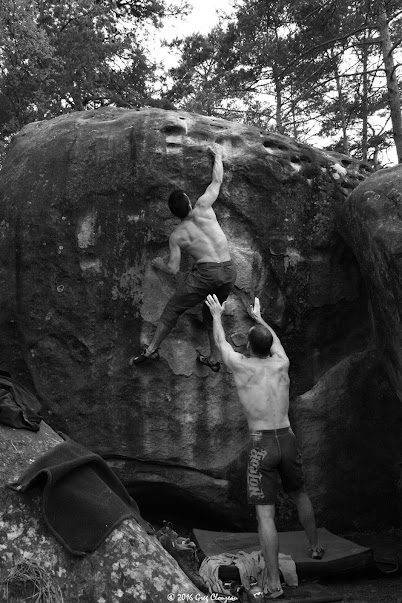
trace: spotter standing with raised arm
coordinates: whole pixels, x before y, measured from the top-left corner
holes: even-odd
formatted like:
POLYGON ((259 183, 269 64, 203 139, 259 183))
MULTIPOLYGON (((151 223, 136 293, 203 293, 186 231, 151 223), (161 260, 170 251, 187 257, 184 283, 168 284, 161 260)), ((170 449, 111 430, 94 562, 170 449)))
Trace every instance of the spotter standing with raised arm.
POLYGON ((277 472, 280 475, 284 489, 291 497, 296 504, 299 518, 311 546, 311 555, 313 559, 321 559, 325 551, 318 543, 314 512, 309 498, 304 489, 304 482, 301 459, 296 439, 291 427, 288 415, 289 403, 289 360, 279 339, 273 330, 261 317, 259 300, 255 297, 255 304, 250 309, 250 314, 257 324, 251 328, 248 334, 248 342, 249 358, 234 351, 231 345, 227 342, 221 320, 223 308, 216 296, 209 295, 205 301, 213 317, 213 331, 216 344, 221 353, 224 364, 232 370, 239 398, 247 420, 250 433, 249 456, 247 479, 248 502, 256 506, 259 536, 268 576, 265 588, 268 594, 268 599, 274 599, 284 596, 280 580, 278 557, 279 548, 277 532, 274 519, 277 481, 277 472))
MULTIPOLYGON (((163 258, 157 257, 152 262, 153 267, 169 274, 176 275, 179 271, 182 251, 188 252, 195 262, 193 268, 187 279, 168 302, 161 316, 152 340, 144 351, 130 360, 130 365, 159 359, 158 349, 161 343, 174 327, 180 315, 189 309, 204 301, 207 294, 215 294, 222 303, 226 300, 234 285, 236 278, 236 269, 231 259, 227 239, 218 222, 212 206, 218 197, 223 178, 222 146, 215 145, 209 149, 214 155, 212 181, 204 193, 196 202, 193 207, 189 198, 183 190, 176 190, 169 196, 168 203, 171 212, 182 221, 170 235, 169 242, 170 252, 167 263, 163 258)), ((220 370, 219 354, 212 332, 212 317, 207 307, 203 303, 203 317, 208 333, 210 345, 210 356, 198 356, 198 360, 215 372, 220 370)))

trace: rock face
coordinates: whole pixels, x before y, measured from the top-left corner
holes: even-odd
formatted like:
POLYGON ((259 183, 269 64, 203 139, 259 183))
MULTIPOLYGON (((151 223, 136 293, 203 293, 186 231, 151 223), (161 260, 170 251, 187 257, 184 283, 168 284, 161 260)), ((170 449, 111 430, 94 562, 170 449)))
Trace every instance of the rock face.
POLYGON ((400 401, 402 401, 402 332, 401 315, 402 279, 402 165, 393 168, 385 169, 374 174, 357 188, 353 192, 346 203, 344 215, 345 235, 359 261, 369 293, 372 317, 375 328, 376 343, 383 354, 387 370, 400 401))
MULTIPOLYGON (((125 520, 112 532, 96 551, 84 557, 74 557, 64 549, 52 535, 42 519, 39 491, 30 490, 29 494, 21 495, 5 487, 5 484, 13 482, 25 471, 30 462, 63 440, 42 421, 40 431, 36 433, 7 427, 0 424, 0 582, 4 582, 14 566, 21 560, 34 561, 47 572, 55 588, 59 588, 66 603, 77 601, 81 603, 153 603, 166 600, 169 593, 186 593, 190 596, 202 595, 188 579, 176 562, 163 548, 156 537, 147 535, 134 519, 125 520)), ((15 586, 11 583, 9 603, 17 603, 22 600, 15 586)))
POLYGON ((297 436, 302 450, 304 471, 314 505, 319 509, 326 508, 325 523, 340 531, 344 525, 351 526, 354 530, 377 529, 388 524, 397 525, 402 520, 400 498, 397 487, 401 469, 397 462, 402 460, 400 437, 402 426, 402 408, 389 382, 380 355, 372 349, 349 356, 327 371, 312 389, 293 400, 292 413, 295 418, 297 436))
MULTIPOLYGON (((325 153, 273 133, 219 119, 153 109, 134 110, 110 109, 68 115, 27 126, 14 139, 0 175, 0 276, 4 302, 0 319, 2 361, 15 377, 34 388, 45 406, 47 421, 93 451, 104 454, 127 485, 135 486, 149 505, 160 501, 161 513, 171 497, 179 495, 183 509, 194 503, 211 517, 230 519, 233 526, 246 527, 252 515, 246 504, 244 474, 247 427, 238 403, 232 376, 225 368, 216 374, 196 364, 197 349, 206 353, 208 346, 199 308, 185 314, 160 348, 161 362, 130 369, 127 360, 149 340, 165 303, 190 265, 184 257, 181 274, 173 279, 152 269, 151 258, 168 253, 168 237, 176 222, 165 202, 172 189, 184 188, 194 202, 210 183, 213 160, 207 146, 215 141, 224 147, 224 182, 214 208, 228 239, 238 270, 236 289, 229 299, 225 325, 228 338, 238 352, 245 351, 246 334, 251 324, 244 307, 258 294, 265 316, 276 329, 291 358, 293 424, 297 431, 303 404, 310 404, 309 391, 337 365, 367 349, 371 336, 366 289, 355 256, 336 229, 348 193, 371 173, 367 165, 341 155, 325 153)), ((320 522, 337 515, 332 489, 334 482, 328 478, 314 498, 320 522)), ((340 496, 351 509, 346 523, 351 524, 363 495, 356 491, 352 502, 349 493, 360 467, 360 458, 345 478, 340 496)), ((299 429, 323 440, 321 419, 299 429)), ((304 454, 321 462, 309 449, 313 440, 303 435, 304 454)), ((335 417, 346 401, 331 393, 335 417)), ((390 426, 389 442, 397 442, 397 422, 390 426)), ((375 483, 370 500, 375 515, 375 483)), ((373 394, 384 385, 373 383, 373 394)), ((390 484, 386 494, 395 494, 390 484)))

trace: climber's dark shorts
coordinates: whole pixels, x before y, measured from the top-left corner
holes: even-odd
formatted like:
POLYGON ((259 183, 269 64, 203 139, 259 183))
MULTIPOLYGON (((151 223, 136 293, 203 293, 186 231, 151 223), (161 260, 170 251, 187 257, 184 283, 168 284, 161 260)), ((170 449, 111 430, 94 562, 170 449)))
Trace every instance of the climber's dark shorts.
POLYGON ((250 434, 249 455, 247 474, 247 487, 248 503, 258 505, 275 504, 278 481, 278 473, 281 478, 284 492, 294 492, 303 488, 304 482, 301 457, 295 435, 290 427, 280 429, 256 431, 250 434))
MULTIPOLYGON (((236 268, 231 260, 219 263, 206 262, 194 265, 191 271, 183 284, 168 302, 160 318, 162 323, 171 328, 175 325, 180 315, 187 310, 204 301, 209 294, 216 294, 221 304, 226 300, 234 286, 237 273, 236 268)), ((207 329, 212 330, 212 317, 208 308, 204 302, 203 307, 203 319, 207 329)))

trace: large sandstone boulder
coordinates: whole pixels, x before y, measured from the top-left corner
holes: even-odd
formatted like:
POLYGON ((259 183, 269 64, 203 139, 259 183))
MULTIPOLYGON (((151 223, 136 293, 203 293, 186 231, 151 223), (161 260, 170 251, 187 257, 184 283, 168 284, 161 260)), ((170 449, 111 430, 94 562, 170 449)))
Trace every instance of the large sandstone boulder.
POLYGON ((402 280, 402 165, 378 171, 355 189, 345 204, 343 220, 344 227, 343 232, 359 261, 369 294, 376 344, 382 352, 388 373, 399 398, 402 402, 402 329, 401 316, 402 280))
MULTIPOLYGON (((14 139, 0 175, 0 281, 4 303, 0 317, 1 359, 15 376, 34 388, 44 405, 48 422, 94 451, 105 455, 126 484, 133 486, 148 500, 166 505, 172 492, 180 493, 184 508, 196 503, 213 517, 219 513, 239 527, 248 523, 250 513, 245 500, 244 468, 247 427, 237 400, 232 376, 225 368, 216 374, 196 364, 197 350, 207 351, 207 335, 202 327, 200 308, 185 314, 160 348, 161 362, 130 368, 127 360, 149 340, 163 307, 190 263, 184 257, 181 275, 173 279, 151 268, 151 258, 168 252, 168 237, 176 222, 165 202, 173 188, 183 187, 194 201, 210 183, 213 160, 207 146, 214 141, 224 146, 224 181, 215 208, 238 268, 236 289, 229 299, 225 325, 229 340, 238 351, 245 350, 246 334, 251 322, 244 307, 258 294, 266 317, 277 330, 291 358, 292 399, 308 393, 325 373, 347 358, 366 349, 370 338, 367 295, 356 258, 337 231, 337 221, 348 193, 371 173, 367 165, 344 156, 326 153, 273 133, 215 118, 155 109, 127 110, 110 108, 92 112, 75 113, 25 127, 14 139)), ((321 522, 334 511, 334 499, 327 495, 315 500, 321 522)), ((350 474, 340 496, 349 499, 350 474)), ((350 507, 356 510, 360 495, 357 491, 350 507)), ((297 429, 298 404, 292 420, 297 429)), ((343 402, 333 397, 334 406, 343 402)))
MULTIPOLYGON (((179 567, 177 563, 165 550, 155 536, 149 536, 133 518, 122 522, 94 552, 83 557, 76 557, 67 552, 49 531, 42 517, 40 489, 31 488, 24 496, 4 486, 16 481, 33 460, 63 440, 42 421, 40 431, 36 433, 0 425, 0 583, 4 584, 21 561, 35 563, 46 572, 55 591, 60 591, 66 603, 154 603, 167 600, 169 594, 187 593, 189 597, 203 596, 179 567)), ((26 584, 27 590, 21 593, 22 584, 10 582, 8 603, 19 603, 23 594, 26 598, 32 595, 32 584, 27 580, 26 584)))

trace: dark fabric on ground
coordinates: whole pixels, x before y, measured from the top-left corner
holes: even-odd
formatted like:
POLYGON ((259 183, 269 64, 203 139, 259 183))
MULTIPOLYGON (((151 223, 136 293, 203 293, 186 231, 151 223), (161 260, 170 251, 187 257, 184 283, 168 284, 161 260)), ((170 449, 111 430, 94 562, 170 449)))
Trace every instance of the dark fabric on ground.
POLYGON ((54 535, 71 554, 80 555, 94 551, 112 531, 125 519, 132 517, 149 533, 154 533, 153 528, 141 517, 137 503, 130 496, 118 478, 100 456, 84 448, 72 440, 68 439, 47 452, 33 463, 17 483, 8 485, 13 489, 24 492, 33 485, 44 485, 42 496, 42 512, 47 525, 54 535))
POLYGON ((21 429, 27 429, 35 432, 39 430, 39 426, 42 419, 39 413, 41 406, 36 397, 20 383, 11 377, 11 376, 6 370, 0 370, 0 422, 8 426, 21 429))

